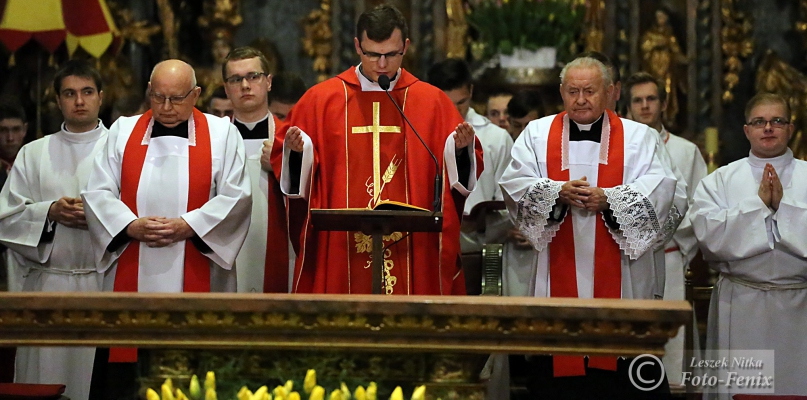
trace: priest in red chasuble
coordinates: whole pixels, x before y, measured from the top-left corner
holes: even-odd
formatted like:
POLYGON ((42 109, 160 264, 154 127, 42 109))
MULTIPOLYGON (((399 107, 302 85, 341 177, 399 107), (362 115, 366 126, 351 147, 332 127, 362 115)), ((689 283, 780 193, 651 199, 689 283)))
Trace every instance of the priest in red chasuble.
POLYGON ((465 123, 448 97, 440 90, 418 79, 399 66, 409 45, 407 24, 400 12, 391 6, 382 5, 362 14, 357 23, 355 47, 362 63, 310 89, 295 106, 287 119, 290 129, 275 142, 285 141, 275 153, 282 191, 291 198, 305 199, 307 204, 299 231, 299 251, 295 270, 292 291, 304 293, 370 293, 372 286, 371 238, 360 232, 314 232, 309 218, 311 209, 371 208, 386 200, 401 202, 431 210, 434 197, 435 162, 378 83, 382 74, 390 79, 389 92, 438 160, 443 179, 442 210, 444 217, 442 233, 418 233, 396 232, 384 237, 385 252, 382 291, 387 294, 465 294, 464 279, 460 265, 459 222, 465 198, 475 187, 477 177, 483 167, 481 148, 470 125, 465 123))

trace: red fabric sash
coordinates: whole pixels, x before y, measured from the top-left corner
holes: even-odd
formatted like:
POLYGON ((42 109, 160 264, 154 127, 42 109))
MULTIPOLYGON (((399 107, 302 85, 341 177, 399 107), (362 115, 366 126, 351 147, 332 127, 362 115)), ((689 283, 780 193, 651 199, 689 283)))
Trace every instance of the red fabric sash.
MULTIPOLYGON (((549 243, 550 273, 550 297, 578 297, 576 274, 575 245, 572 213, 570 209, 554 240, 549 243)), ((593 292, 594 298, 621 298, 621 253, 618 245, 612 238, 604 221, 596 221, 595 237, 594 285, 593 292)), ((608 188, 621 185, 623 180, 624 158, 624 131, 620 118, 608 109, 610 130, 607 164, 599 164, 597 186, 601 188, 608 188)), ((549 179, 565 182, 570 180, 569 169, 562 170, 563 128, 563 119, 567 112, 562 112, 555 117, 551 125, 547 143, 547 167, 549 179)), ((557 355, 553 357, 554 376, 580 376, 585 375, 584 357, 557 355)), ((589 357, 589 367, 616 371, 616 357, 589 357)), ((568 152, 568 142, 564 148, 568 152)))
MULTIPOLYGON (((196 146, 189 146, 189 186, 187 210, 191 211, 200 208, 209 200, 212 177, 212 160, 209 128, 205 116, 198 110, 194 108, 193 114, 196 146)), ((152 113, 150 109, 139 118, 128 140, 124 151, 121 172, 121 200, 137 216, 137 194, 142 170, 148 147, 142 141, 152 117, 152 113)), ((210 292, 210 269, 208 259, 187 239, 185 247, 183 292, 210 292)), ((138 292, 139 254, 140 241, 132 240, 119 259, 114 285, 114 292, 138 292)), ((109 362, 137 362, 137 348, 111 348, 109 362)))

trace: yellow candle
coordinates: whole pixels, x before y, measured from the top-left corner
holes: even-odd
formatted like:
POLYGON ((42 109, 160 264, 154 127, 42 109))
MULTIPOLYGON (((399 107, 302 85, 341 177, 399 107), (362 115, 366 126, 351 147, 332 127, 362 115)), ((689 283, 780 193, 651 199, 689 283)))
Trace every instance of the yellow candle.
POLYGON ((709 127, 704 130, 705 138, 705 149, 707 153, 711 153, 715 154, 718 153, 719 145, 719 138, 718 131, 716 127, 709 127))

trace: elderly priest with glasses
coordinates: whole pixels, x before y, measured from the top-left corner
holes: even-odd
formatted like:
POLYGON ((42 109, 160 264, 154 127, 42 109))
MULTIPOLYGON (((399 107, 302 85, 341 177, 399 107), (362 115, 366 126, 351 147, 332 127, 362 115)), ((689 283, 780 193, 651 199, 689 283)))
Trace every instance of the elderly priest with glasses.
POLYGON ((236 291, 234 261, 247 233, 251 209, 251 190, 245 166, 244 143, 236 128, 226 119, 202 113, 194 107, 200 92, 192 67, 180 60, 167 60, 155 65, 148 87, 152 109, 140 116, 121 118, 112 126, 105 148, 97 158, 86 190, 82 194, 99 268, 105 271, 105 290, 132 292, 185 292, 236 291))
MULTIPOLYGON (((275 145, 274 159, 282 158, 280 188, 291 198, 304 198, 309 209, 373 208, 386 200, 405 203, 430 210, 439 202, 444 218, 441 232, 411 234, 396 232, 384 238, 384 292, 388 294, 465 294, 464 281, 460 266, 459 224, 465 198, 474 187, 482 167, 481 150, 470 125, 465 123, 449 98, 439 89, 419 80, 400 66, 410 44, 406 21, 398 10, 386 4, 364 12, 358 19, 354 44, 361 64, 311 88, 295 106, 286 120, 291 128, 285 134, 283 149, 275 145), (435 173, 445 177, 440 187, 435 182, 435 173), (404 120, 402 113, 411 121, 412 127, 404 120)), ((307 219, 302 230, 293 287, 293 292, 342 293, 371 293, 372 280, 370 238, 360 232, 315 232, 307 219)))

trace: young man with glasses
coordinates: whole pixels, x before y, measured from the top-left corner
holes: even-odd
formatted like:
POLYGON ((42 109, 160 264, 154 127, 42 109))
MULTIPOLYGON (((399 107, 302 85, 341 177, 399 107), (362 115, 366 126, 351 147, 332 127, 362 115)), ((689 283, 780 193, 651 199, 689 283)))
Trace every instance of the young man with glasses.
MULTIPOLYGON (((681 173, 681 177, 686 181, 687 198, 691 200, 698 183, 708 174, 706 164, 697 145, 666 130, 662 122, 662 115, 667 106, 667 93, 662 83, 646 72, 638 72, 625 80, 625 92, 628 98, 628 108, 631 119, 649 126, 659 133, 661 142, 664 143, 672 162, 681 173)), ((656 250, 658 258, 665 261, 665 277, 664 300, 684 300, 685 294, 684 277, 687 266, 697 253, 696 242, 688 221, 683 220, 672 239, 661 249, 656 250)), ((667 343, 663 360, 671 385, 681 385, 684 359, 684 328, 681 327, 677 336, 667 343)))
POLYGON ((122 117, 112 126, 104 153, 97 161, 87 189, 82 195, 101 270, 106 271, 105 290, 150 292, 219 291, 236 291, 234 260, 246 236, 251 208, 251 192, 244 164, 245 157, 243 140, 229 120, 202 113, 194 107, 201 90, 196 84, 195 72, 190 65, 178 60, 167 60, 155 65, 148 87, 152 108, 141 116, 122 117))
MULTIPOLYGON (((103 98, 102 83, 100 73, 86 61, 71 60, 57 72, 53 83, 57 104, 64 118, 61 130, 22 147, 0 196, 0 243, 8 246, 10 270, 17 272, 11 276, 16 283, 12 289, 30 292, 100 292, 103 275, 97 272, 80 193, 86 186, 97 154, 102 151, 107 131, 98 117, 103 98)), ((16 383, 63 383, 67 385, 66 394, 71 398, 82 399, 88 397, 95 352, 95 347, 19 347, 16 361, 16 383)))
MULTIPOLYGON (((795 159, 788 145, 795 127, 790 123, 791 111, 786 99, 776 94, 760 93, 753 97, 746 107, 744 132, 752 147, 748 157, 719 168, 701 181, 694 194, 694 201, 688 215, 704 257, 720 275, 713 289, 709 315, 706 360, 718 350, 773 350, 775 359, 758 360, 766 364, 775 363, 775 390, 777 395, 802 395, 807 392, 807 383, 802 374, 807 367, 807 340, 803 333, 807 328, 807 285, 805 278, 807 266, 807 187, 803 184, 807 179, 807 162, 795 159)), ((744 392, 741 388, 731 393, 722 393, 716 398, 730 399, 732 394, 744 392)), ((757 378, 758 369, 748 374, 757 378)))
POLYGON ((270 163, 263 169, 261 164, 262 146, 266 146, 266 151, 271 151, 273 139, 283 126, 281 121, 269 111, 267 95, 272 88, 272 76, 269 72, 269 62, 261 52, 251 47, 240 47, 230 51, 222 65, 222 74, 225 90, 234 107, 233 122, 244 140, 246 152, 246 166, 250 177, 253 199, 251 221, 245 242, 236 260, 239 292, 287 293, 289 287, 290 249, 287 231, 285 200, 270 163))
MULTIPOLYGON (((354 41, 360 64, 310 89, 295 106, 287 120, 291 127, 285 134, 284 146, 275 150, 276 158, 282 158, 281 187, 289 197, 306 199, 309 208, 372 208, 384 200, 393 200, 431 210, 435 195, 433 187, 435 172, 445 176, 441 197, 443 217, 442 233, 393 233, 383 243, 390 246, 385 253, 386 277, 381 287, 387 294, 464 294, 464 279, 460 269, 459 224, 465 198, 475 186, 477 175, 482 169, 481 150, 470 124, 464 122, 451 101, 441 90, 419 80, 400 66, 409 46, 407 23, 401 13, 392 6, 382 5, 365 12, 358 19, 354 41), (439 161, 437 172, 434 161, 379 84, 381 75, 389 79, 389 92, 439 161)), ((293 292, 371 293, 372 275, 369 238, 360 232, 315 232, 306 218, 294 278, 293 292)))

